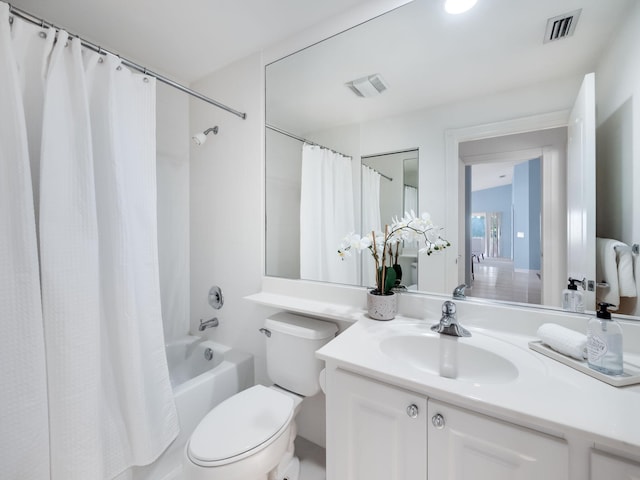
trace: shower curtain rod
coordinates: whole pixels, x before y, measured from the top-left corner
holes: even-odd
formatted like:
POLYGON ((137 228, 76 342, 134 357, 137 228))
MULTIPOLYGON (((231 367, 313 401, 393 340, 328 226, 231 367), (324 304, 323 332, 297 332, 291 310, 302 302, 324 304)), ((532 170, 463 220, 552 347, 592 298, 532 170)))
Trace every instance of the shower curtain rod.
POLYGON ((317 143, 291 133, 277 127, 272 126, 266 123, 266 128, 282 134, 291 138, 311 145, 320 147, 349 158, 353 158, 351 156, 345 155, 333 149, 324 146, 317 143))
MULTIPOLYGON (((145 67, 90 42, 73 33, 69 33, 70 36, 79 39, 84 47, 101 54, 109 54, 119 58, 122 64, 137 71, 154 78, 161 82, 208 103, 246 120, 246 113, 238 111, 189 88, 182 85, 162 75, 149 70, 145 67)), ((49 28, 57 30, 65 30, 53 24, 16 7, 9 3, 10 14, 14 15, 26 21, 44 28, 49 28)))
MULTIPOLYGON (((347 157, 351 158, 353 157, 348 156, 329 148, 296 135, 279 128, 266 124, 266 128, 282 134, 289 137, 302 142, 305 143, 323 148, 347 157)), ((387 176, 370 167, 367 164, 367 167, 372 169, 382 177, 390 181, 393 181, 393 178, 387 176)))
POLYGON ((389 181, 393 181, 393 178, 386 175, 382 173, 370 166, 365 164, 362 164, 372 170, 383 178, 387 179, 389 181))

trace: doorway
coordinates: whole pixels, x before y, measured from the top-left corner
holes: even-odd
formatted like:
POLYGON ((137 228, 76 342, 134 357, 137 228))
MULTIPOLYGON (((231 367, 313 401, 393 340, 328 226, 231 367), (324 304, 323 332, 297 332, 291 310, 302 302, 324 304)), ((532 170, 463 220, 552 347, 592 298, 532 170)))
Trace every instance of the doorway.
POLYGON ((461 181, 465 186, 459 199, 459 205, 464 206, 460 213, 459 238, 466 247, 460 258, 464 261, 464 277, 468 296, 531 304, 544 304, 545 280, 549 282, 548 290, 559 288, 560 283, 552 283, 552 277, 564 278, 564 273, 544 271, 544 251, 554 245, 562 245, 564 241, 559 228, 553 229, 553 217, 557 217, 564 191, 556 175, 557 171, 564 169, 564 152, 566 148, 566 126, 514 134, 469 140, 459 143, 459 160, 465 168, 460 169, 461 181))
MULTIPOLYGON (((471 176, 471 201, 465 215, 470 226, 471 247, 467 260, 471 268, 471 274, 467 282, 467 295, 498 300, 535 304, 540 304, 542 287, 541 264, 541 196, 542 192, 541 173, 541 157, 522 161, 506 160, 502 162, 473 164, 466 170, 466 174, 471 176)), ((467 153, 475 151, 473 146, 461 144, 461 151, 467 153)))

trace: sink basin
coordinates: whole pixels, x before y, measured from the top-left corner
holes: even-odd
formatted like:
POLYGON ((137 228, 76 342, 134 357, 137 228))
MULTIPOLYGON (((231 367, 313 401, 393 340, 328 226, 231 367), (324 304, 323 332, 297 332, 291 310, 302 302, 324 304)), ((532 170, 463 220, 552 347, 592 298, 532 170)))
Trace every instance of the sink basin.
POLYGON ((482 384, 508 383, 517 379, 519 372, 516 366, 510 361, 493 351, 500 350, 487 339, 475 334, 470 338, 460 338, 443 335, 418 334, 420 335, 395 335, 382 340, 380 344, 380 350, 389 357, 431 374, 454 379, 460 381, 482 384))

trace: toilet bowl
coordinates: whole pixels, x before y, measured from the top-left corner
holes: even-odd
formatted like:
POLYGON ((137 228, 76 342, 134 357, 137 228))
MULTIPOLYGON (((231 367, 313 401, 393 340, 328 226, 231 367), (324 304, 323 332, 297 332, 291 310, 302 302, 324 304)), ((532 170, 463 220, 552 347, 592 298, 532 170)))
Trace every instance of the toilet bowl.
POLYGON ((256 385, 229 398, 210 411, 195 429, 185 449, 185 455, 192 465, 188 465, 188 471, 184 472, 187 479, 200 480, 232 480, 236 479, 250 480, 267 479, 267 473, 276 468, 292 445, 296 431, 294 418, 302 399, 275 387, 267 387, 256 385))
POLYGON ((294 419, 300 409, 304 396, 315 395, 320 389, 318 378, 323 366, 315 357, 315 351, 336 335, 337 327, 330 323, 285 313, 268 318, 262 331, 266 333, 268 374, 277 384, 271 387, 256 385, 227 399, 210 411, 195 429, 185 448, 183 459, 183 473, 185 480, 292 480, 298 480, 299 463, 294 454, 294 442, 297 432, 294 419))

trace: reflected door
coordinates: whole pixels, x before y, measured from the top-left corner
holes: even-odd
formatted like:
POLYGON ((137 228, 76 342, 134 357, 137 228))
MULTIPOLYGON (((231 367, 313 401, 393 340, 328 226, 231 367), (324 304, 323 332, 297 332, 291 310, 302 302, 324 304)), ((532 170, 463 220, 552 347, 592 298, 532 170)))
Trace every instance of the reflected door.
POLYGON ((592 285, 584 293, 585 310, 595 310, 595 294, 594 290, 595 270, 595 145, 595 74, 589 73, 584 79, 569 119, 568 134, 567 167, 567 271, 570 278, 585 279, 592 285))

